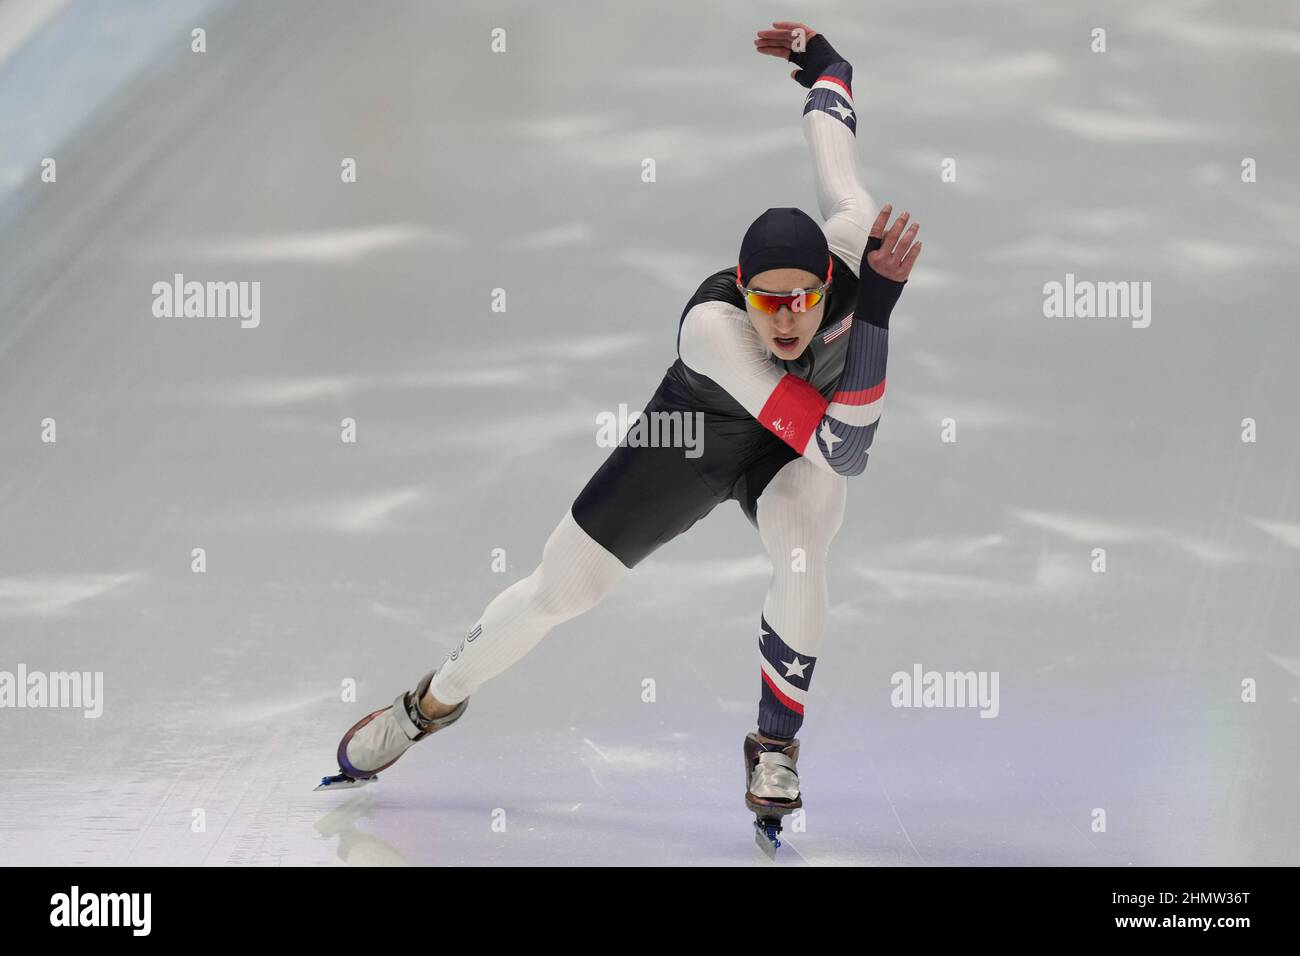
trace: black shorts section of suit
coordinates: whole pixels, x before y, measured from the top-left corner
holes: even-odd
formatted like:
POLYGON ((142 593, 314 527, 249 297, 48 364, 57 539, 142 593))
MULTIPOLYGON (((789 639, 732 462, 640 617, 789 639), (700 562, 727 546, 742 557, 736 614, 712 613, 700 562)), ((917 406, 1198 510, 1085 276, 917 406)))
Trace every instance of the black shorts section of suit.
MULTIPOLYGON (((579 526, 630 569, 652 552, 691 527, 723 501, 736 499, 752 523, 757 524, 757 499, 780 468, 800 455, 765 429, 737 431, 733 420, 702 411, 701 456, 692 459, 682 447, 633 447, 625 444, 615 448, 573 502, 572 515, 579 526)), ((645 413, 678 411, 690 415, 701 410, 691 405, 679 379, 670 370, 645 408, 645 413)))
MULTIPOLYGON (((800 454, 761 425, 718 384, 686 367, 679 357, 669 369, 643 412, 648 415, 658 411, 703 415, 702 454, 692 459, 682 447, 617 446, 573 502, 572 517, 592 538, 630 568, 708 515, 720 502, 735 499, 751 522, 757 526, 757 501, 780 469, 800 454)), ((828 398, 843 363, 842 339, 834 346, 823 345, 821 336, 853 311, 858 280, 840 258, 833 255, 835 275, 817 338, 797 363, 780 363, 781 369, 814 381, 828 398)), ((743 310, 733 268, 713 274, 702 283, 683 310, 682 318, 701 301, 724 301, 743 310)))

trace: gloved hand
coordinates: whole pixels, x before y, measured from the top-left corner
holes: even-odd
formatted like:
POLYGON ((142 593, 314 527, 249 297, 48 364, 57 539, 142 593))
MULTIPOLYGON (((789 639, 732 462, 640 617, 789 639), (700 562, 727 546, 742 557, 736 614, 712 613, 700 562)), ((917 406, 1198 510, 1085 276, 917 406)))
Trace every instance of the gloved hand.
POLYGON ((886 229, 893 205, 886 204, 880 211, 871 228, 860 267, 857 305, 855 311, 855 319, 865 321, 882 328, 888 328, 890 316, 921 250, 921 244, 916 238, 920 224, 913 222, 909 225, 910 214, 906 212, 895 219, 894 223, 886 229))
POLYGON ((796 64, 800 69, 791 72, 792 79, 809 89, 830 65, 847 61, 837 53, 824 36, 804 24, 791 21, 773 22, 773 30, 759 30, 755 41, 757 52, 780 57, 796 64), (795 45, 801 45, 804 49, 796 50, 795 45), (799 44, 795 43, 801 37, 803 42, 799 44))
POLYGON ((807 41, 803 52, 799 53, 791 50, 789 60, 799 66, 800 70, 792 74, 793 78, 805 88, 810 88, 817 79, 825 73, 827 67, 835 63, 846 62, 834 49, 822 34, 813 34, 807 41))

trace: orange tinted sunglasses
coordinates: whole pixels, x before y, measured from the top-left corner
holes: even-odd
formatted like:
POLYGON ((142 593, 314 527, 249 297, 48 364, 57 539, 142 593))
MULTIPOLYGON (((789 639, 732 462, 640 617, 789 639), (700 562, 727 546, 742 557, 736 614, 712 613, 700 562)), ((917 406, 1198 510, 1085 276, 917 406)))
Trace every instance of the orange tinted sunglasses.
POLYGON ((787 307, 793 312, 804 312, 816 307, 823 299, 830 284, 833 271, 833 261, 828 259, 828 270, 826 280, 817 288, 809 290, 796 289, 789 292, 773 292, 750 289, 743 285, 738 264, 736 283, 746 302, 752 307, 767 314, 774 314, 783 306, 787 307))

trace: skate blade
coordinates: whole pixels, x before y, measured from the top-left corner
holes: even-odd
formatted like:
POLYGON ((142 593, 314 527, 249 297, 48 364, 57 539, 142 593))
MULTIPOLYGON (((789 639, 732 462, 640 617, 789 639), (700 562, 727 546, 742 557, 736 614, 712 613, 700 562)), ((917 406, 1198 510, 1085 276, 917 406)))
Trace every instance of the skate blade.
POLYGON ((353 778, 341 772, 337 774, 322 777, 320 784, 313 791, 354 789, 365 786, 378 780, 377 776, 366 778, 353 778))
POLYGON ((754 822, 756 846, 772 861, 776 861, 776 851, 781 845, 780 835, 781 831, 779 820, 772 819, 756 818, 754 822))

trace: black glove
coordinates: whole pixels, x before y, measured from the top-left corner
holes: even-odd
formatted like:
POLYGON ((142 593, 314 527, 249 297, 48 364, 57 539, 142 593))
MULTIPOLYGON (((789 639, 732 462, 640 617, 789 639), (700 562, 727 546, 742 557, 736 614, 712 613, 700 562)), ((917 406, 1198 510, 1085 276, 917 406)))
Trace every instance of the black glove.
POLYGON ((870 236, 861 260, 855 319, 863 320, 881 328, 888 328, 891 313, 906 283, 892 280, 875 272, 868 263, 867 254, 883 245, 881 237, 870 236))
POLYGON ((830 65, 846 61, 834 49, 822 34, 817 34, 805 43, 805 51, 797 53, 792 49, 787 59, 800 67, 800 71, 793 77, 804 88, 810 88, 830 65))

